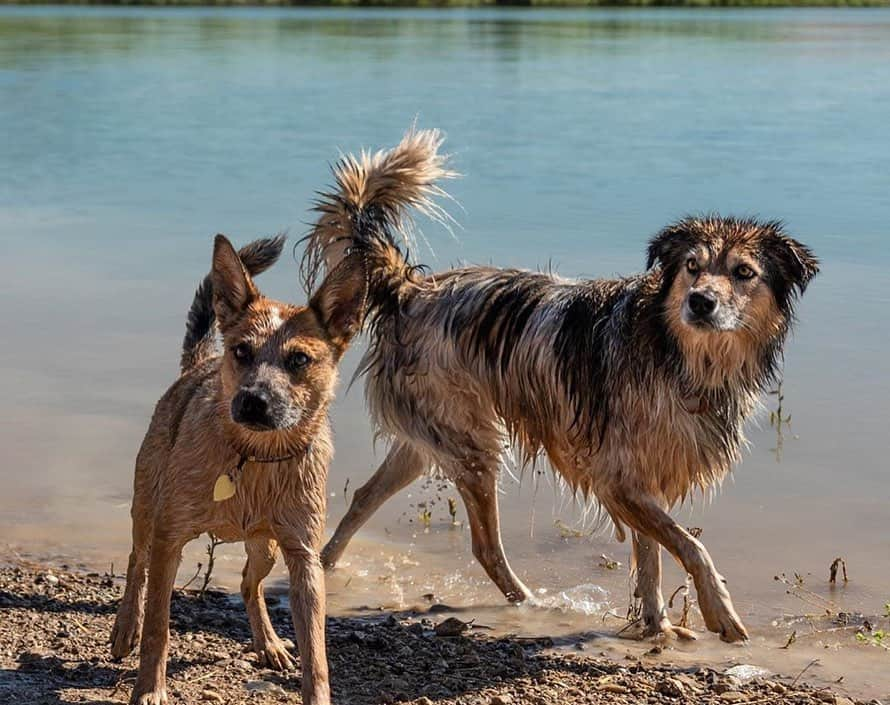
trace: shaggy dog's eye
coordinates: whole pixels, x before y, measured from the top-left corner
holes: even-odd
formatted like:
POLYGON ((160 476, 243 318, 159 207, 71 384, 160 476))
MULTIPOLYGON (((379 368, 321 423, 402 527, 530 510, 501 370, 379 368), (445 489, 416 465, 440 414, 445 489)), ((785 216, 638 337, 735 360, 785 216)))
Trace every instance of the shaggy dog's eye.
POLYGON ((242 342, 232 347, 232 353, 237 361, 242 364, 246 364, 250 362, 253 356, 252 348, 246 343, 242 342))
POLYGON ((686 268, 688 272, 694 274, 699 272, 699 266, 697 260, 694 258, 689 258, 686 262, 686 268))
POLYGON ((295 371, 308 365, 311 359, 305 352, 295 352, 288 358, 287 365, 290 369, 295 371))
POLYGON ((749 265, 741 264, 735 269, 734 273, 737 278, 743 280, 747 280, 752 278, 756 275, 754 271, 749 265))

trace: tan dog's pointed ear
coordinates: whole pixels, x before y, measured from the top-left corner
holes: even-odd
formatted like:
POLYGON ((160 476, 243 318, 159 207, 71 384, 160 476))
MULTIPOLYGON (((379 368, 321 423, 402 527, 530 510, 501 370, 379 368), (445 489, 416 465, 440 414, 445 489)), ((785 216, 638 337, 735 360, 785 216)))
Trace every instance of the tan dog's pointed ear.
POLYGON ((362 326, 368 290, 368 278, 364 258, 355 253, 346 257, 326 278, 319 289, 310 301, 310 305, 317 314, 335 344, 343 351, 362 326))
POLYGON ((214 310, 222 330, 233 324, 246 310, 250 303, 258 297, 259 293, 244 267, 238 254, 228 239, 220 234, 215 237, 211 274, 214 310))

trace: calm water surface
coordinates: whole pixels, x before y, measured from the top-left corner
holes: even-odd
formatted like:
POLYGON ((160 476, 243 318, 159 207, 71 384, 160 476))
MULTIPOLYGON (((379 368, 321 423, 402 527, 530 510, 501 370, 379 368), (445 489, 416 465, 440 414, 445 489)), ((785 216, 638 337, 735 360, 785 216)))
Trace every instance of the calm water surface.
MULTIPOLYGON (((751 452, 720 494, 679 511, 682 521, 700 528, 754 636, 750 647, 726 647, 707 636, 671 659, 750 662, 792 674, 816 655, 822 662, 809 673, 825 680, 843 675, 853 693, 890 694, 886 651, 856 644, 851 632, 812 634, 820 607, 787 595, 773 575, 799 573, 834 609, 876 614, 890 598, 890 505, 886 453, 890 365, 887 355, 890 195, 890 11, 481 11, 0 9, 0 13, 0 310, 2 318, 0 425, 0 540, 15 550, 123 566, 128 548, 128 511, 133 460, 155 400, 175 375, 184 318, 195 284, 209 266, 212 234, 222 230, 240 241, 281 230, 304 234, 313 191, 329 181, 327 166, 341 150, 392 144, 411 121, 444 128, 464 179, 454 183, 456 239, 430 224, 424 259, 437 268, 467 262, 554 268, 571 276, 613 275, 641 269, 646 237, 685 212, 714 210, 779 217, 823 258, 824 268, 800 306, 800 325, 786 353, 785 409, 793 417, 778 461, 776 433, 765 414, 751 431, 751 452), (852 583, 833 592, 827 587, 828 564, 845 556, 852 583), (778 649, 795 629, 799 644, 786 652, 778 649)), ((585 531, 584 512, 543 477, 504 485, 505 540, 513 565, 550 608, 508 608, 472 558, 467 531, 452 527, 444 503, 454 489, 415 486, 381 510, 328 581, 332 610, 420 605, 429 591, 503 631, 567 636, 567 643, 618 629, 605 612, 626 610, 628 547, 603 534, 567 536, 557 523, 585 531), (419 503, 437 499, 428 531, 419 525, 419 503), (621 561, 619 570, 603 568, 601 553, 621 561)), ((330 524, 342 515, 347 478, 349 493, 369 475, 384 452, 374 448, 358 388, 341 395, 334 414, 338 448, 330 488, 330 524)), ((265 291, 280 298, 301 299, 291 259, 261 279, 265 291)), ((240 566, 240 548, 227 551, 220 582, 232 586, 240 566)), ((639 646, 602 638, 594 648, 621 656, 639 646)), ((190 573, 203 547, 195 543, 185 557, 182 573, 190 573)), ((669 566, 666 589, 682 583, 681 572, 669 566)))

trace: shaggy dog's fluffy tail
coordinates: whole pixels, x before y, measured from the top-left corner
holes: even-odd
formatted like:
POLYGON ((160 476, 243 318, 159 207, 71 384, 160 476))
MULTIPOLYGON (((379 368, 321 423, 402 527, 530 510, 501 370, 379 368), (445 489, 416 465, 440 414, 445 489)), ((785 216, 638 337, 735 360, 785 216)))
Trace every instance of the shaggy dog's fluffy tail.
POLYGON ((435 220, 448 223, 450 216, 434 201, 438 197, 448 197, 437 182, 457 175, 448 168, 448 156, 439 152, 445 138, 439 130, 418 130, 411 128, 394 149, 372 153, 363 151, 357 156, 349 155, 342 157, 333 169, 335 188, 321 194, 315 208, 321 215, 311 233, 305 238, 306 248, 302 264, 302 274, 307 287, 311 289, 321 269, 331 271, 351 252, 363 255, 367 263, 369 275, 369 295, 372 310, 383 292, 393 292, 412 272, 397 240, 411 244, 413 227, 410 211, 415 210, 435 220))
MULTIPOLYGON (((208 273, 196 290, 193 301, 187 316, 186 333, 183 341, 180 368, 183 373, 215 352, 215 316, 213 308, 213 289, 211 277, 208 273)), ((238 253, 244 267, 251 276, 256 276, 270 267, 280 258, 286 238, 283 234, 272 238, 258 239, 244 246, 238 253)))

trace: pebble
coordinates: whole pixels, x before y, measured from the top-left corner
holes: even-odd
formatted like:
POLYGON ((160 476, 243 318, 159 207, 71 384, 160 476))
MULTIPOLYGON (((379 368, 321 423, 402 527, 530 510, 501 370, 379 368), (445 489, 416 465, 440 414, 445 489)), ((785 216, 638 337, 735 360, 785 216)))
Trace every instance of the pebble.
POLYGON ((685 686, 678 679, 669 677, 659 682, 656 688, 657 692, 671 698, 679 698, 684 696, 686 692, 685 686))
POLYGON ((256 680, 254 681, 249 681, 245 683, 245 688, 251 692, 261 692, 281 694, 285 693, 284 689, 277 684, 262 680, 256 680))
POLYGON ((512 705, 514 701, 511 695, 507 694, 500 695, 495 695, 489 700, 490 705, 512 705))
POLYGON ((614 694, 625 694, 629 692, 629 689, 625 686, 615 683, 603 683, 598 686, 598 689, 601 691, 614 694))
POLYGON ((224 702, 223 696, 219 693, 213 690, 209 689, 204 689, 201 694, 202 700, 221 703, 224 702))
POLYGON ((720 694, 720 701, 728 703, 738 703, 748 701, 748 696, 738 691, 729 690, 720 694))

